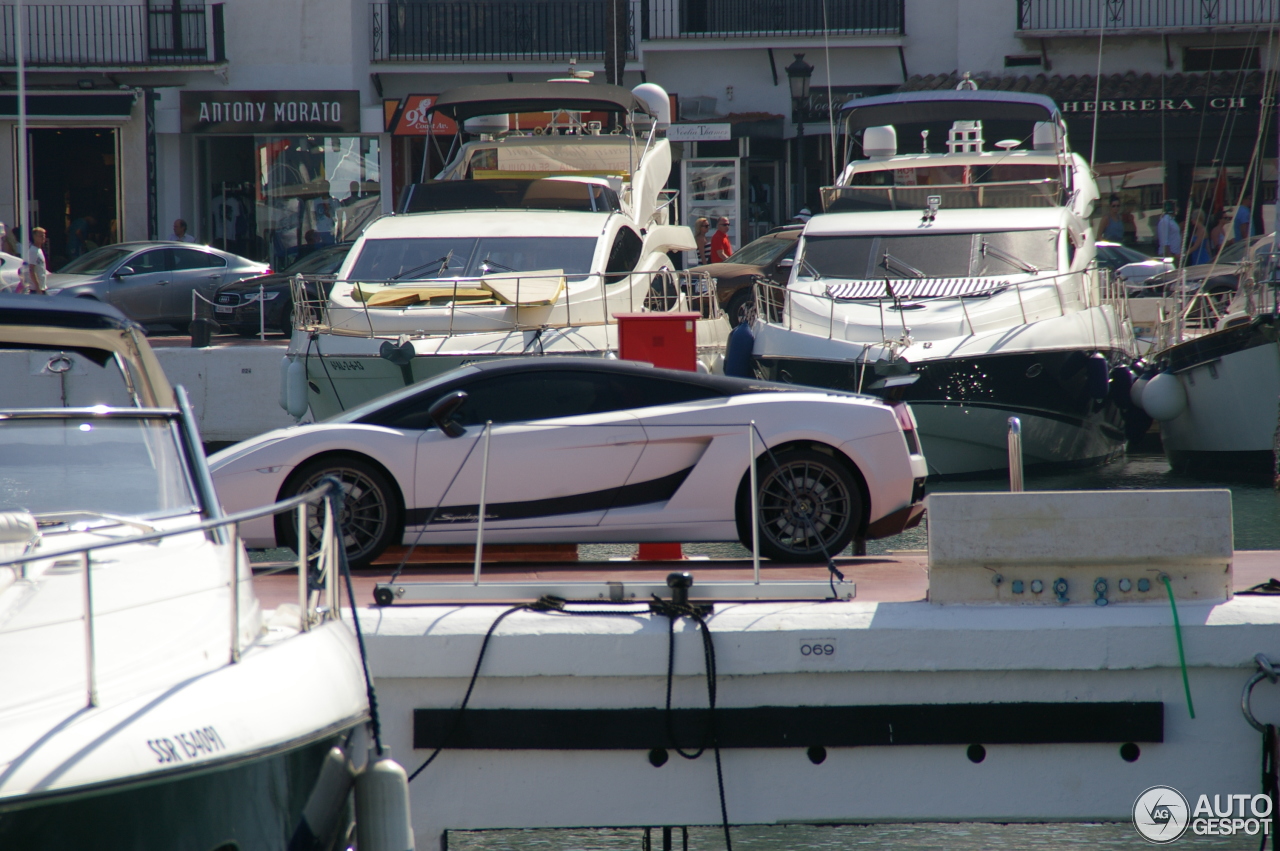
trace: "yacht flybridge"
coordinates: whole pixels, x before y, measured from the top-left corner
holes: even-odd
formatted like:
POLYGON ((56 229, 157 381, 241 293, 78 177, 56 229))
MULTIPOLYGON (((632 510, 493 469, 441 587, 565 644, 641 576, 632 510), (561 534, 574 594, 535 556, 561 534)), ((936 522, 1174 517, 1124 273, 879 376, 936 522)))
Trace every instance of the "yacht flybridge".
POLYGON ((464 87, 442 94, 433 109, 479 137, 464 143, 434 181, 407 187, 396 215, 374 222, 354 245, 335 282, 295 281, 295 334, 291 343, 282 404, 297 417, 309 408, 318 419, 466 362, 497 357, 564 354, 605 356, 618 350, 617 313, 697 310, 704 318, 695 321, 700 361, 709 371, 718 369, 729 326, 716 307, 707 278, 675 270, 667 252, 693 249, 692 231, 673 223, 674 198, 665 188, 673 160, 665 131, 670 119, 667 94, 651 83, 632 90, 575 79, 538 83, 464 87))
POLYGON ((907 93, 855 100, 845 108, 849 140, 860 140, 863 159, 850 158, 836 185, 822 189, 825 211, 806 225, 786 288, 758 284, 754 352, 757 371, 767 378, 900 397, 913 405, 932 475, 979 474, 1007 469, 1007 418, 1020 417, 1027 465, 1103 463, 1122 451, 1125 437, 1112 372, 1128 365, 1133 353, 1131 331, 1102 283, 1087 218, 1099 196, 1086 162, 1068 148, 1063 120, 1051 99, 1036 95, 965 90, 907 93))

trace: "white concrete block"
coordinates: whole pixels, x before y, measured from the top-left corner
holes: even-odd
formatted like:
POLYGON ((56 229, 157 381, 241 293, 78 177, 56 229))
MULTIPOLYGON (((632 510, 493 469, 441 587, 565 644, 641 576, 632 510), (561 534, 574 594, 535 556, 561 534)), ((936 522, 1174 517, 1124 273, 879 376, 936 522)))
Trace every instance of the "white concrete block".
POLYGON ((1168 601, 1159 576, 1169 574, 1177 598, 1216 601, 1230 598, 1233 545, 1231 498, 1229 490, 1114 490, 944 494, 930 495, 928 510, 931 602, 1089 604, 1101 606, 1120 601, 1168 601), (1053 587, 1061 579, 1067 583, 1067 590, 1053 587))
POLYGON ((293 425, 295 420, 279 407, 280 362, 287 347, 281 344, 264 346, 239 345, 204 348, 158 347, 155 352, 171 384, 184 386, 189 394, 203 440, 207 442, 240 441, 274 429, 293 425))

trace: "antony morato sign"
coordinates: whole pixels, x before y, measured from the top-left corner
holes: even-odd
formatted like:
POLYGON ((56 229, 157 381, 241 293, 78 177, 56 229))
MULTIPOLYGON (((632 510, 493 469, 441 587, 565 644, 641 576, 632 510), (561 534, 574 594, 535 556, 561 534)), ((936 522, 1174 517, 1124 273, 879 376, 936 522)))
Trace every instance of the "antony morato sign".
POLYGON ((357 91, 275 91, 207 92, 185 91, 181 93, 182 132, 233 134, 358 133, 360 128, 359 95, 357 91))

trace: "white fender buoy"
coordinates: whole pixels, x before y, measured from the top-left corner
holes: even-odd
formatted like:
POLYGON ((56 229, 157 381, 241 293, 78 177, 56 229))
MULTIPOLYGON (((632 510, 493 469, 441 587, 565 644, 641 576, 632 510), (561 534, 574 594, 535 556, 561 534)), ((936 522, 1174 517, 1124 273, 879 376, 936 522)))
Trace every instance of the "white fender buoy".
POLYGON ((1143 393, 1150 379, 1144 376, 1133 383, 1130 390, 1130 398, 1134 407, 1145 410, 1142 403, 1143 393))
POLYGON ((341 748, 335 746, 326 754, 317 779, 305 806, 299 823, 288 846, 289 851, 320 851, 331 847, 343 807, 343 803, 351 788, 355 778, 345 753, 341 748))
POLYGON ((288 366, 286 383, 287 401, 286 411, 296 419, 300 420, 307 412, 309 405, 307 386, 306 366, 302 358, 294 358, 288 366))
POLYGON ((1177 417, 1186 409, 1187 403, 1186 393, 1180 381, 1174 376, 1168 373, 1161 373, 1150 380, 1141 393, 1143 408, 1150 416, 1159 421, 1168 421, 1177 417))
POLYGON ((410 813, 408 778, 403 768, 390 757, 390 752, 384 749, 381 757, 371 748, 367 767, 355 779, 355 799, 357 838, 359 851, 413 851, 414 843, 410 813))

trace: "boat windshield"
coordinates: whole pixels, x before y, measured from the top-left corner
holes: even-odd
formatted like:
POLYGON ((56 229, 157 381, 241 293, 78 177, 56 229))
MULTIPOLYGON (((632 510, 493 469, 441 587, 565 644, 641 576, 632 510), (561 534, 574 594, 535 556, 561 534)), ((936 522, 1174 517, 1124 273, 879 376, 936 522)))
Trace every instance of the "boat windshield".
POLYGON ((915 234, 885 236, 867 235, 814 235, 805 238, 800 277, 832 278, 863 280, 1000 276, 1056 270, 1058 230, 1053 229, 995 232, 915 234))
POLYGON ((443 278, 474 277, 500 272, 562 269, 569 277, 581 277, 590 273, 597 237, 436 237, 417 238, 371 239, 365 241, 348 277, 352 281, 373 283, 443 278))
POLYGON ((194 512, 198 506, 172 423, 165 417, 84 416, 6 417, 0 413, 0 511, 25 511, 35 514, 82 512, 153 518, 194 512))

